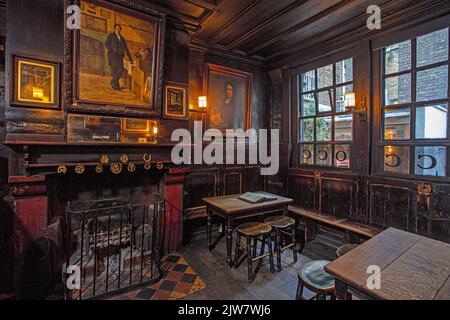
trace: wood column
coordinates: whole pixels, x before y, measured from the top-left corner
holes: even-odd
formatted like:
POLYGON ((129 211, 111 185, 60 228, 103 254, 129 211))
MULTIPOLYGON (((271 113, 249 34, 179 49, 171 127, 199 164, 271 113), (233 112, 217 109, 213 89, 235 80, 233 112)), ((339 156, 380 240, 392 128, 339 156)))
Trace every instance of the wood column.
POLYGON ((14 262, 14 284, 16 293, 16 297, 20 297, 22 293, 22 280, 24 255, 26 250, 33 240, 41 235, 42 229, 46 227, 48 223, 48 203, 45 176, 11 176, 9 180, 14 201, 13 232, 14 262))
POLYGON ((164 245, 165 253, 172 253, 182 248, 183 242, 183 223, 184 219, 183 214, 184 183, 186 175, 188 172, 188 168, 171 168, 163 180, 163 195, 165 203, 165 215, 163 220, 164 232, 164 245))

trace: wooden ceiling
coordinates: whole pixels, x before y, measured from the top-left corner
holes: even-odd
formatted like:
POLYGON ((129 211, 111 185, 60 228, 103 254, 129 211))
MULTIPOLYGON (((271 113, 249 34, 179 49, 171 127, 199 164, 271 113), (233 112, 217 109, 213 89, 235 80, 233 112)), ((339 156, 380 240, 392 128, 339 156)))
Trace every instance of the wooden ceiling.
POLYGON ((189 27, 193 34, 194 43, 210 48, 234 53, 241 56, 270 63, 277 63, 298 52, 304 52, 318 44, 344 38, 351 34, 357 37, 356 31, 366 35, 370 31, 365 27, 368 16, 366 12, 369 5, 378 5, 382 8, 383 22, 386 26, 393 21, 399 22, 403 19, 411 18, 408 12, 419 13, 434 6, 450 8, 450 0, 429 0, 425 1, 409 0, 145 0, 164 8, 171 18, 182 22, 189 27))

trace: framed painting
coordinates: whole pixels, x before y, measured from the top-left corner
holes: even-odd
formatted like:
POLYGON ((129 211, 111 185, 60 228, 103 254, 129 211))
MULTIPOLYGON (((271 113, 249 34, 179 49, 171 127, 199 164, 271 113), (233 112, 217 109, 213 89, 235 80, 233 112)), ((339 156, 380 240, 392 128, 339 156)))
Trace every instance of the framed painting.
POLYGON ((16 56, 14 56, 14 73, 13 88, 14 92, 12 96, 12 104, 15 105, 42 108, 59 109, 59 81, 59 65, 55 63, 16 56))
POLYGON ((156 144, 158 136, 158 120, 151 120, 135 118, 122 118, 121 132, 125 134, 138 135, 138 142, 143 143, 149 143, 156 144))
POLYGON ((139 11, 132 8, 137 5, 125 0, 116 0, 114 4, 101 0, 76 0, 74 4, 79 4, 81 11, 81 29, 69 32, 66 36, 66 45, 73 45, 73 56, 66 54, 66 60, 70 60, 72 85, 69 87, 71 100, 69 104, 78 111, 105 113, 130 114, 134 116, 144 116, 160 114, 162 105, 162 76, 163 68, 165 20, 164 16, 153 10, 136 7, 139 11))
POLYGON ((208 101, 207 120, 207 128, 215 128, 224 131, 227 129, 241 129, 246 130, 251 127, 252 85, 252 74, 212 64, 206 64, 205 83, 208 101))
POLYGON ((188 90, 186 85, 184 85, 173 83, 167 83, 165 87, 164 117, 168 118, 181 119, 188 119, 188 98, 187 94, 188 90))

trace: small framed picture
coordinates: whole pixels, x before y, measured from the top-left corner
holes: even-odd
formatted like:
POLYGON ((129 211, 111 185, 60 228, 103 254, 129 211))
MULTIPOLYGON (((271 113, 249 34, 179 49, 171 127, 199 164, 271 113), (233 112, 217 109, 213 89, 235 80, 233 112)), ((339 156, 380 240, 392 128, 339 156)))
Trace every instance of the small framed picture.
POLYGON ((187 94, 188 90, 186 85, 179 84, 175 83, 167 83, 165 87, 164 117, 168 118, 181 119, 188 119, 188 111, 187 104, 188 98, 187 94))
POLYGON ((14 59, 14 91, 12 104, 22 106, 44 108, 59 109, 59 64, 40 60, 15 56, 14 59))
POLYGON ((158 139, 158 120, 152 120, 133 118, 122 118, 121 132, 125 134, 138 135, 138 143, 149 143, 156 144, 158 139))

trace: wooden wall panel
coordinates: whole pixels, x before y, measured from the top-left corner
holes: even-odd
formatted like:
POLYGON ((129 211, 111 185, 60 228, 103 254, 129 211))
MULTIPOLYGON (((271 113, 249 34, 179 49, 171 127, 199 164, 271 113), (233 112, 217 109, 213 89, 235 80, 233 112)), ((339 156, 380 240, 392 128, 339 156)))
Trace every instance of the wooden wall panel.
POLYGON ((200 217, 205 217, 206 213, 202 198, 206 197, 239 194, 244 192, 261 191, 265 189, 265 177, 260 175, 260 167, 256 166, 238 166, 240 167, 221 165, 215 166, 192 166, 185 182, 185 219, 194 219, 200 217))
POLYGON ((314 176, 306 174, 297 173, 289 175, 288 188, 288 195, 294 200, 294 204, 303 208, 308 209, 318 209, 318 194, 316 191, 317 187, 316 185, 314 176))
POLYGON ((407 188, 403 188, 391 185, 379 185, 371 184, 369 187, 370 201, 369 222, 381 226, 390 226, 401 229, 406 230, 409 228, 409 218, 411 214, 411 204, 412 200, 411 195, 411 191, 407 188))
POLYGON ((344 180, 337 178, 322 178, 320 184, 320 207, 323 212, 339 217, 350 217, 354 216, 354 212, 358 210, 358 203, 357 199, 358 193, 358 183, 354 181, 344 180))
MULTIPOLYGON (((64 51, 64 12, 63 1, 55 0, 39 0, 33 1, 17 0, 8 2, 7 10, 8 34, 6 41, 6 76, 8 80, 6 84, 6 119, 7 139, 18 138, 23 134, 25 139, 60 141, 64 140, 64 115, 62 111, 22 108, 11 106, 10 101, 12 92, 13 56, 17 55, 55 62, 62 66, 64 51)), ((62 86, 61 93, 64 90, 62 86)))

